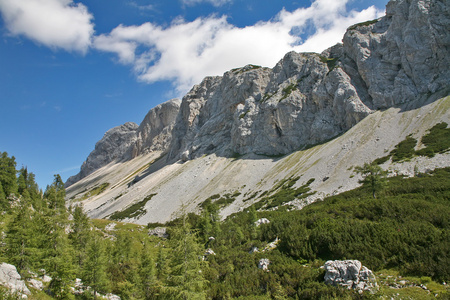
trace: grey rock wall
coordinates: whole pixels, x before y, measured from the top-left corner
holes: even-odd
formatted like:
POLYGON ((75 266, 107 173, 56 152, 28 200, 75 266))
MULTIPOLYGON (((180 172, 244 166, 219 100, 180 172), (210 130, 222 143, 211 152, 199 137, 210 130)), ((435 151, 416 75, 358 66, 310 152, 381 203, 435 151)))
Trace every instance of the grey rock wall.
POLYGON ((250 65, 227 72, 221 77, 209 77, 195 87, 184 97, 174 129, 169 158, 191 159, 210 153, 227 156, 240 155, 251 153, 270 155, 286 154, 306 146, 323 142, 345 132, 373 111, 390 107, 432 95, 438 92, 449 93, 450 34, 448 30, 450 19, 448 1, 414 0, 392 0, 387 6, 387 15, 379 19, 351 26, 345 34, 343 42, 319 54, 290 52, 272 69, 250 65))

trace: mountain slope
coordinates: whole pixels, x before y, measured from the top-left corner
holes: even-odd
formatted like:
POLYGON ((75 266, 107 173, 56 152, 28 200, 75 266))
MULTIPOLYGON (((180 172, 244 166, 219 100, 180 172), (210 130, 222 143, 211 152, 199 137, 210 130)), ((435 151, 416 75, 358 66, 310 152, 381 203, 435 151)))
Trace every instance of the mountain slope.
MULTIPOLYGON (((198 204, 209 197, 218 198, 221 194, 224 203, 235 201, 221 210, 224 217, 261 198, 264 191, 269 191, 283 180, 301 176, 294 186, 301 186, 314 177, 311 187, 316 193, 306 199, 296 201, 296 205, 300 207, 327 194, 349 189, 357 185, 357 178, 351 178, 351 167, 384 156, 409 134, 419 139, 433 125, 442 121, 449 123, 449 98, 442 98, 449 94, 450 69, 449 64, 450 35, 447 29, 450 21, 449 7, 440 1, 399 1, 388 2, 386 17, 350 27, 344 37, 343 42, 319 54, 290 52, 272 69, 250 65, 227 72, 222 76, 207 77, 184 97, 177 108, 172 101, 161 105, 163 111, 170 107, 170 121, 161 126, 157 120, 161 114, 150 113, 138 130, 135 139, 126 146, 120 142, 121 155, 107 161, 93 152, 84 165, 98 157, 103 164, 69 180, 68 197, 71 202, 82 201, 90 216, 100 218, 121 218, 141 224, 166 221, 177 215, 183 203, 187 212, 198 210, 198 204), (159 135, 164 142, 157 143, 158 147, 144 141, 148 136, 152 142, 159 135), (151 132, 157 127, 156 135, 151 132), (276 158, 291 153, 283 158, 276 158)), ((414 174, 414 165, 421 169, 450 165, 447 153, 430 159, 418 158, 405 164, 390 166, 414 174)), ((100 141, 95 148, 103 148, 100 141)))

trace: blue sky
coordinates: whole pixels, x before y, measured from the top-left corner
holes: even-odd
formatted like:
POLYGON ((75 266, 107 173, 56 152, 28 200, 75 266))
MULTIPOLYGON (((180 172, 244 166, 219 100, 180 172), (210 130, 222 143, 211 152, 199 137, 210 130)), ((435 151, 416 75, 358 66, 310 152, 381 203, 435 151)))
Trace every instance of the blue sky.
POLYGON ((139 124, 150 109, 160 103, 175 97, 181 97, 206 75, 220 75, 227 70, 249 64, 254 64, 272 67, 289 51, 312 51, 319 52, 340 41, 346 28, 352 24, 383 16, 387 1, 347 0, 286 1, 281 0, 123 0, 0 0, 0 150, 16 157, 18 168, 25 166, 34 173, 41 189, 52 182, 53 174, 59 173, 64 180, 77 173, 82 163, 107 130, 129 121, 139 124))

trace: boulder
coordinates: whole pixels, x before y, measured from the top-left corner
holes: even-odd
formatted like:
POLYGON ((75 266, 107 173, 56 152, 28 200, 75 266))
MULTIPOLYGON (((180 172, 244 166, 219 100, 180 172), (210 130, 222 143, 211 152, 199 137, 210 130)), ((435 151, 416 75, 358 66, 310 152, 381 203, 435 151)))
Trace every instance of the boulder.
POLYGON ((258 268, 264 270, 262 271, 266 271, 269 272, 268 265, 269 267, 270 261, 270 260, 266 258, 262 258, 264 259, 260 259, 258 263, 258 268))
POLYGON ((162 238, 168 238, 167 228, 163 227, 157 227, 153 229, 151 229, 148 231, 148 235, 153 235, 162 238))
POLYGON ((356 260, 345 260, 343 261, 337 260, 333 261, 327 261, 324 266, 326 273, 324 278, 326 284, 345 287, 349 289, 354 289, 360 291, 366 291, 375 292, 378 288, 377 282, 373 272, 366 267, 362 265, 360 261, 356 260))
POLYGON ((255 222, 255 224, 257 227, 261 225, 262 224, 268 224, 271 222, 266 218, 262 218, 260 219, 255 222))
POLYGON ((13 293, 17 293, 29 295, 32 294, 22 279, 15 266, 3 262, 0 266, 0 285, 4 286, 9 289, 13 293))

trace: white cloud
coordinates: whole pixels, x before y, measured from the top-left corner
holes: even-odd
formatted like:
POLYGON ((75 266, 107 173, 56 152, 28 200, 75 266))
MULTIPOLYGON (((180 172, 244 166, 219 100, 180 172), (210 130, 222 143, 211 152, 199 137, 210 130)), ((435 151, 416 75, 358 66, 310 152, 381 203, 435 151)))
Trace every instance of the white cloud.
POLYGON ((82 3, 75 3, 71 0, 0 0, 0 11, 2 15, 9 32, 13 35, 23 35, 31 39, 40 44, 53 48, 61 48, 68 51, 75 51, 85 53, 91 44, 91 40, 94 33, 94 26, 91 21, 93 17, 82 3))
POLYGON ((181 0, 182 3, 189 6, 192 6, 203 2, 212 4, 213 6, 218 7, 228 3, 232 2, 232 0, 181 0))
POLYGON ((377 18, 384 14, 373 6, 361 11, 346 11, 346 5, 349 0, 316 0, 310 7, 298 9, 292 12, 283 10, 269 22, 262 22, 243 28, 236 27, 229 23, 226 17, 211 16, 207 18, 199 18, 191 22, 178 19, 165 28, 149 23, 138 26, 118 26, 108 34, 96 37, 94 45, 97 49, 117 54, 120 63, 131 65, 140 80, 150 83, 161 80, 172 80, 181 94, 187 91, 193 84, 198 83, 207 75, 220 75, 232 68, 253 64, 272 67, 289 51, 305 52, 310 51, 319 52, 341 41, 347 27, 356 23, 377 18), (306 32, 310 35, 304 40, 300 37, 306 32))

